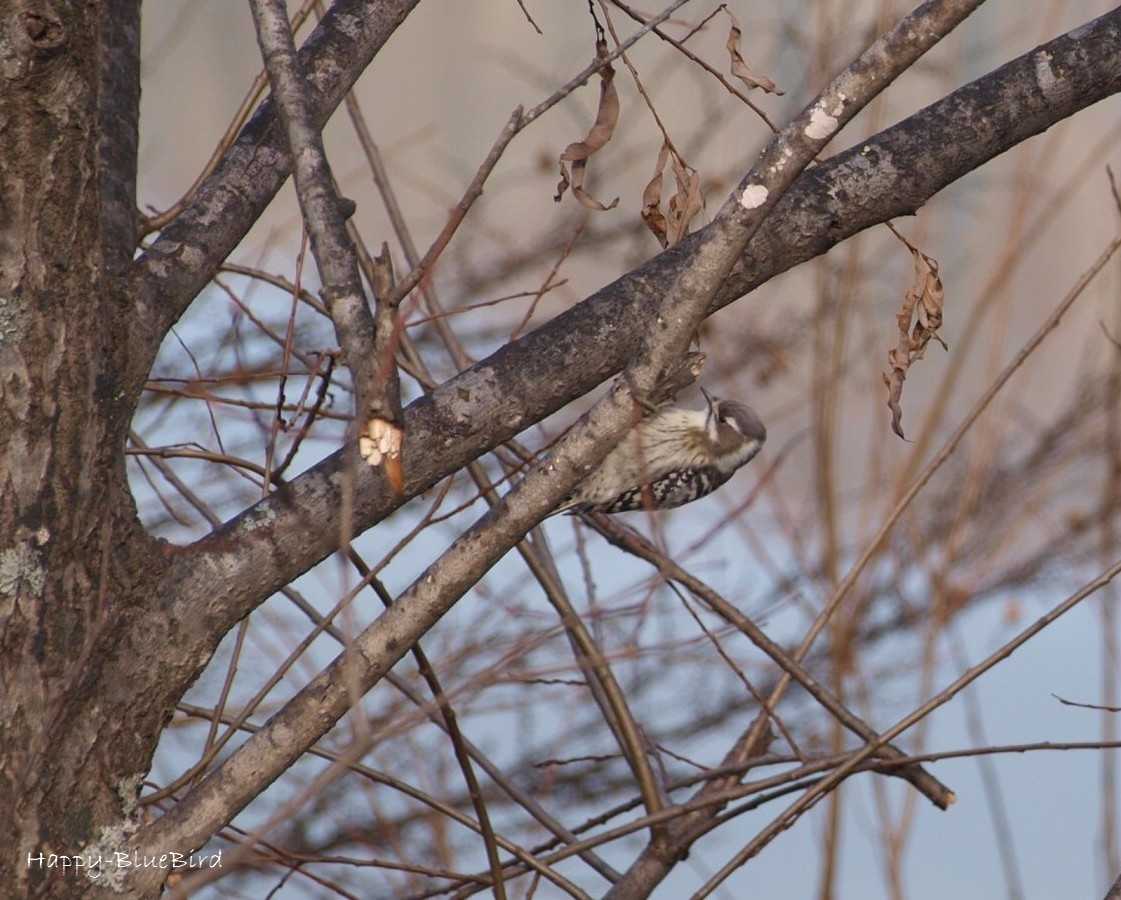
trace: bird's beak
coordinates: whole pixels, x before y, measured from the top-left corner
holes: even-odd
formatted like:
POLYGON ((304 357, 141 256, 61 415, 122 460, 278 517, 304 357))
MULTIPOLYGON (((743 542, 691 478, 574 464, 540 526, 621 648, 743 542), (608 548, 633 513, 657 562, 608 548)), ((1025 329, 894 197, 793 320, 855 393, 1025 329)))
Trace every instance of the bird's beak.
POLYGON ((715 430, 713 426, 716 414, 715 402, 703 387, 698 385, 699 388, 706 401, 708 410, 705 422, 706 430, 711 436, 715 437, 714 432, 715 430))

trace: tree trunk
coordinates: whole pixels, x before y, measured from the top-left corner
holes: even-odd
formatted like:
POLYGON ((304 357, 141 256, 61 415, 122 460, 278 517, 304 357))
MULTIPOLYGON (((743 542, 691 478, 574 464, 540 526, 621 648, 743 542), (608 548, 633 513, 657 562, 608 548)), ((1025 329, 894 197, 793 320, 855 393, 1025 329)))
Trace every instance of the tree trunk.
POLYGON ((8 52, 0 68, 0 126, 5 146, 0 158, 0 516, 0 670, 3 734, 0 744, 0 795, 8 799, 0 857, 0 884, 18 894, 73 897, 90 886, 81 876, 47 868, 48 852, 72 857, 100 838, 102 828, 121 819, 140 788, 168 710, 134 694, 137 683, 106 683, 104 676, 159 569, 160 543, 146 536, 138 521, 124 471, 124 439, 152 354, 152 346, 132 333, 134 324, 125 280, 136 242, 135 175, 139 89, 139 2, 53 3, 26 1, 9 5, 0 22, 0 44, 8 52))

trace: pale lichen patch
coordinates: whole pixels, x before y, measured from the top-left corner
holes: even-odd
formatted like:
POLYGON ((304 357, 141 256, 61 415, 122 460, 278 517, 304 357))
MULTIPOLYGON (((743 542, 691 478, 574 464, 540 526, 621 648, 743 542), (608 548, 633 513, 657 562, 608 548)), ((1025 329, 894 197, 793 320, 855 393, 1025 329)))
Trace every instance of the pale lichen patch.
POLYGON ((811 112, 810 122, 804 130, 804 134, 812 140, 823 140, 831 136, 836 130, 838 126, 837 118, 829 114, 818 104, 811 112))
POLYGON ((456 380, 455 392, 449 392, 447 402, 449 411, 457 423, 468 424, 478 420, 480 410, 503 409, 506 405, 506 398, 499 384, 497 375, 492 367, 483 367, 465 372, 456 380))
POLYGON ((247 514, 243 521, 243 527, 245 531, 251 532, 259 528, 272 526, 275 522, 276 518, 276 512, 273 508, 265 506, 254 510, 247 514))
POLYGON ((22 332, 22 310, 14 297, 0 296, 0 344, 7 342, 14 343, 22 332))
POLYGON ((772 174, 775 174, 781 170, 792 156, 793 155, 791 149, 786 145, 782 150, 779 159, 770 166, 768 171, 772 174))
POLYGON ((96 839, 82 848, 80 855, 87 860, 86 866, 90 872, 98 871, 97 881, 98 885, 118 893, 123 892, 126 886, 126 878, 130 871, 128 845, 135 834, 139 831, 140 823, 133 812, 118 824, 102 827, 96 839), (119 864, 124 859, 125 865, 119 864))
POLYGON ((1041 50, 1034 55, 1034 66, 1037 85, 1045 98, 1052 99, 1059 86, 1059 80, 1051 66, 1052 54, 1045 50, 1041 50))
POLYGON ((336 17, 335 26, 341 34, 353 41, 357 41, 361 37, 362 31, 362 19, 358 15, 343 13, 336 17))
POLYGON ((26 592, 36 596, 42 592, 46 578, 39 555, 23 543, 0 551, 0 597, 14 597, 21 593, 26 592))
POLYGON ((755 209, 763 205, 766 201, 769 195, 769 191, 765 186, 758 184, 750 184, 741 192, 740 202, 741 206, 746 209, 755 209))

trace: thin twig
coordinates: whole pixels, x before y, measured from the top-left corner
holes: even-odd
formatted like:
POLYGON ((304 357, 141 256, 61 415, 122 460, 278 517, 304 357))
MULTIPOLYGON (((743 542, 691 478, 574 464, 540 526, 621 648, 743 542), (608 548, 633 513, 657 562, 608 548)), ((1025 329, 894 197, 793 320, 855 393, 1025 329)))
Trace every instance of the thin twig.
MULTIPOLYGON (((963 422, 899 502, 813 623, 793 658, 801 662, 822 630, 909 504, 935 473, 952 454, 965 435, 1003 387, 1061 320, 1064 315, 1121 246, 1121 238, 1115 238, 1079 279, 1053 312, 974 406, 963 422)), ((764 847, 853 770, 843 766, 806 794, 741 850, 694 897, 699 900, 764 847)), ((952 685, 924 712, 913 719, 909 716, 902 721, 907 724, 889 730, 852 757, 858 764, 884 742, 890 740, 938 706, 996 662, 1008 655, 1025 640, 1091 593, 1110 581, 1116 572, 1110 569, 1105 575, 1074 596, 1008 644, 1003 655, 993 657, 969 679, 952 685)), ((785 672, 774 693, 784 691, 791 681, 791 675, 785 672)))
POLYGON ((1068 706, 1116 713, 1121 712, 1121 706, 1115 706, 1100 704, 1095 704, 1068 700, 1056 694, 1051 694, 1059 703, 1068 706))
MULTIPOLYGON (((671 37, 659 28, 653 28, 655 35, 673 46, 691 61, 713 76, 729 92, 740 100, 762 119, 772 133, 777 134, 779 130, 764 111, 720 72, 684 46, 685 41, 694 33, 696 29, 680 41, 671 37)), ((620 0, 611 0, 612 3, 633 19, 640 22, 645 22, 646 18, 620 0)), ((701 26, 725 7, 723 3, 709 17, 702 21, 701 26)))
MULTIPOLYGON (((172 221, 193 201, 200 187, 214 172, 231 146, 235 143, 243 127, 262 96, 268 83, 268 70, 262 69, 255 78, 207 162, 182 197, 166 210, 140 219, 138 239, 163 228, 172 221)), ((306 21, 316 0, 306 0, 292 17, 291 26, 294 35, 306 21)))
MULTIPOLYGON (((624 529, 603 515, 588 515, 584 520, 615 546, 655 566, 664 577, 678 582, 692 593, 714 612, 742 633, 820 704, 840 723, 866 741, 878 741, 879 736, 873 728, 845 707, 841 701, 780 646, 769 638, 755 622, 708 585, 685 570, 633 530, 624 529)), ((946 809, 954 800, 954 793, 922 769, 898 773, 941 808, 946 809)), ((904 754, 899 750, 889 746, 885 758, 901 758, 904 754)), ((775 704, 773 696, 767 705, 773 708, 775 704)))
MULTIPOLYGON (((470 799, 478 820, 491 873, 496 900, 506 900, 505 883, 494 832, 479 783, 474 771, 464 737, 460 730, 455 712, 433 668, 418 642, 411 649, 421 675, 428 685, 439 708, 458 764, 464 777, 470 799)), ((392 605, 393 599, 382 583, 371 574, 371 570, 353 547, 348 547, 347 556, 363 578, 368 580, 386 608, 392 605)))
POLYGON ((538 35, 543 35, 543 32, 534 20, 528 11, 523 0, 517 0, 517 2, 529 24, 534 28, 538 35))
POLYGON ((802 814, 839 784, 881 747, 949 701, 967 686, 1009 656, 1017 649, 1063 615, 1110 582, 1121 572, 1120 561, 1064 600, 1030 626, 957 678, 942 691, 884 732, 877 741, 850 755, 848 761, 833 771, 807 792, 741 850, 693 896, 693 900, 701 900, 738 868, 758 853, 802 814))
MULTIPOLYGON (((962 440, 999 392, 1043 341, 1058 325, 1064 315, 1097 275, 1121 245, 1121 238, 1113 240, 1088 270, 1083 274, 1057 307, 974 405, 963 421, 898 502, 860 556, 833 593, 814 621, 793 657, 798 663, 804 659, 825 626, 842 603, 907 508, 934 475, 953 454, 962 440)), ((790 684, 791 676, 785 673, 774 691, 780 696, 790 684)))
POLYGON ((509 144, 519 132, 583 84, 606 64, 611 62, 681 6, 689 0, 675 0, 665 10, 620 44, 614 51, 597 60, 539 104, 526 113, 520 105, 514 110, 460 200, 454 208, 443 228, 421 260, 399 283, 392 298, 399 302, 429 275, 432 267, 449 242, 477 198, 481 195, 484 184, 509 144))

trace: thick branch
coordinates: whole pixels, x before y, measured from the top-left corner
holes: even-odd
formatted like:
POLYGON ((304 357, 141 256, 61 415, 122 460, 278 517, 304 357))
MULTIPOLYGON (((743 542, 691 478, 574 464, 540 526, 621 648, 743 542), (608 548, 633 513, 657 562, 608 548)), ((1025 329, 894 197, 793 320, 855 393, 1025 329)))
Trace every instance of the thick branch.
MULTIPOLYGON (((1007 149, 1106 96, 1121 91, 1121 9, 1028 54, 803 175, 754 238, 712 310, 869 226, 914 210, 943 187, 1007 149)), ((649 321, 651 302, 689 261, 697 234, 537 330, 512 343, 411 406, 406 415, 409 466, 405 497, 412 497, 489 449, 610 377, 638 349, 633 339, 649 321)), ((190 664, 201 667, 224 632, 285 583, 332 552, 335 546, 335 518, 342 503, 342 457, 337 453, 179 556, 161 594, 175 614, 177 640, 190 664)), ((362 472, 355 484, 355 528, 368 528, 402 503, 377 475, 362 472)))
MULTIPOLYGON (((883 221, 913 212, 938 191, 995 156, 1082 109, 1121 90, 1121 13, 1120 9, 1036 49, 876 136, 804 173, 758 231, 709 311, 713 312, 789 268, 821 254, 844 239, 883 221)), ((638 338, 648 326, 652 305, 690 261, 708 230, 702 230, 533 332, 503 348, 411 405, 405 416, 409 465, 404 498, 415 496, 475 458, 605 381, 638 352, 638 338)), ((336 545, 335 519, 341 504, 342 454, 338 452, 180 555, 167 582, 165 595, 178 613, 185 637, 201 652, 273 592, 332 552, 336 545)), ((403 503, 374 472, 361 472, 355 483, 354 522, 358 530, 371 527, 403 503)))

